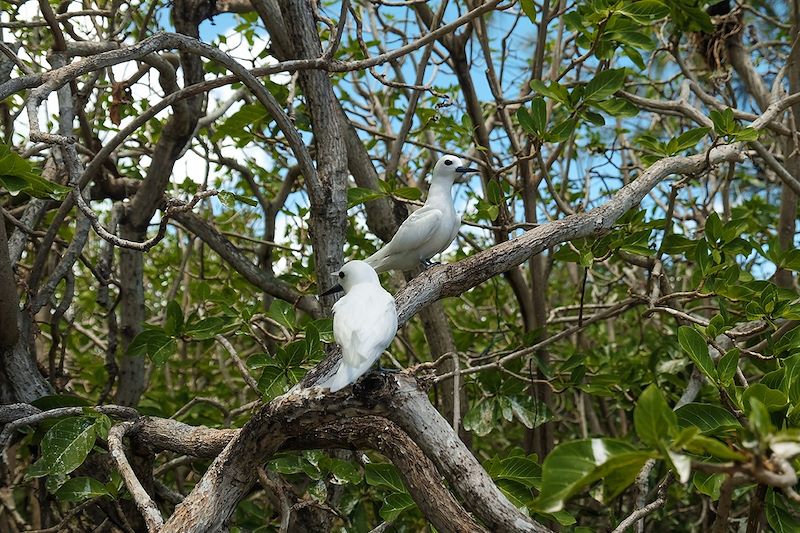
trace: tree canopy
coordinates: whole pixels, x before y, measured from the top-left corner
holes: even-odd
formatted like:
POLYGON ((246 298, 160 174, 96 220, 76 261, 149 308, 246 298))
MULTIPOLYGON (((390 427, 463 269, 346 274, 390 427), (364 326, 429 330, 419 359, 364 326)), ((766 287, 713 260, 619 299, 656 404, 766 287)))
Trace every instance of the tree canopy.
POLYGON ((0 7, 0 511, 1 531, 597 531, 800 531, 800 407, 800 253, 796 233, 800 187, 800 6, 797 1, 567 0, 147 0, 9 0, 0 7), (432 167, 442 154, 455 154, 481 172, 453 190, 462 225, 456 240, 429 269, 381 274, 382 285, 395 296, 400 330, 381 362, 401 372, 373 372, 334 394, 313 385, 331 374, 340 357, 332 332, 332 271, 375 252, 425 199, 432 167))

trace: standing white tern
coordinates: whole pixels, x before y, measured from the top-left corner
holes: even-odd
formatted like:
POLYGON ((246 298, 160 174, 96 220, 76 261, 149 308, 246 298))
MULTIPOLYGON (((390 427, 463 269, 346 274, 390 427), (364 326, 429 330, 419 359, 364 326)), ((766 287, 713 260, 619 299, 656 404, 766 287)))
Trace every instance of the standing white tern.
POLYGON ((337 373, 317 385, 335 392, 352 383, 369 370, 392 341, 397 333, 397 317, 394 297, 381 286, 378 276, 374 269, 364 261, 350 261, 344 265, 338 273, 339 284, 324 293, 323 296, 343 290, 346 294, 333 305, 333 331, 335 340, 342 350, 342 358, 337 373))
POLYGON ((464 166, 459 158, 451 155, 445 155, 434 165, 428 196, 424 206, 412 213, 402 224, 390 242, 364 261, 371 265, 378 273, 393 270, 409 271, 421 265, 425 267, 430 265, 430 258, 446 249, 455 238, 461 225, 461 220, 455 210, 451 190, 454 183, 462 178, 465 173, 478 171, 464 166))

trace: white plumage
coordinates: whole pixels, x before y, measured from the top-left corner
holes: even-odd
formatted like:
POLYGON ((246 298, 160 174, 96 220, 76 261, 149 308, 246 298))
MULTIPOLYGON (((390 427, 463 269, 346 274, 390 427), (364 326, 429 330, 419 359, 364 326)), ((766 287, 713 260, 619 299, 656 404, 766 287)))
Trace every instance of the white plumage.
POLYGON ((338 273, 340 284, 329 291, 344 290, 345 295, 333 305, 333 326, 334 338, 343 351, 340 365, 336 373, 326 380, 316 385, 335 392, 352 383, 369 370, 378 359, 394 338, 397 330, 397 315, 393 296, 381 287, 376 271, 364 261, 351 261, 343 266, 338 273))
POLYGON ((427 266, 430 258, 446 249, 455 238, 460 228, 461 220, 454 208, 451 190, 454 183, 466 172, 475 172, 476 170, 462 166, 462 162, 458 157, 447 155, 438 160, 433 170, 430 189, 424 206, 411 214, 402 224, 390 242, 364 261, 371 266, 379 273, 391 270, 411 270, 421 265, 427 266))

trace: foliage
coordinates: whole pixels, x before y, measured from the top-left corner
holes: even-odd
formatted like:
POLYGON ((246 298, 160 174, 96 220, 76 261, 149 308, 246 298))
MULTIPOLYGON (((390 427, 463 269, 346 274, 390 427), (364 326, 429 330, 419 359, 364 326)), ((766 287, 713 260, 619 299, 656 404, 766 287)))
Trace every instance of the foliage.
MULTIPOLYGON (((452 378, 437 383, 429 396, 448 420, 459 419, 462 437, 509 501, 539 521, 570 531, 611 530, 637 507, 637 495, 664 486, 665 502, 646 518, 649 530, 692 531, 694 521, 710 530, 722 498, 731 498, 729 519, 739 525, 763 506, 765 523, 775 531, 798 531, 800 521, 792 486, 768 486, 753 471, 800 470, 800 301, 797 288, 796 197, 760 147, 791 175, 799 175, 793 122, 782 115, 764 126, 753 84, 729 63, 709 64, 714 51, 742 42, 755 76, 778 97, 798 89, 783 79, 797 29, 788 27, 790 8, 755 1, 732 22, 709 16, 699 0, 598 0, 571 2, 525 0, 465 28, 463 58, 446 48, 459 40, 456 33, 434 45, 422 83, 413 74, 427 47, 419 47, 384 68, 329 72, 335 94, 381 177, 376 188, 349 180, 346 258, 364 259, 381 245, 366 223, 377 200, 400 212, 425 198, 427 176, 439 151, 463 155, 483 165, 485 174, 455 188, 456 202, 466 224, 442 262, 454 263, 540 226, 576 223, 571 214, 593 213, 599 220, 595 234, 552 245, 523 265, 441 302, 461 372, 456 401, 452 378), (699 154, 707 159, 696 170, 666 179, 604 231, 602 206, 634 187, 650 168, 699 154), (708 150, 731 145, 750 158, 712 166, 708 150), (731 493, 722 489, 734 472, 746 480, 731 493)), ((33 227, 16 267, 18 295, 42 371, 56 394, 35 404, 44 411, 77 405, 83 412, 18 428, 12 449, 25 479, 10 488, 25 521, 33 523, 30 487, 42 487, 63 516, 82 501, 127 502, 127 489, 108 462, 108 428, 120 421, 87 406, 113 402, 110 393, 128 385, 115 366, 126 359, 145 360, 147 382, 137 406, 139 413, 212 428, 243 427, 255 407, 284 394, 325 356, 333 342, 332 321, 303 311, 299 297, 319 294, 313 235, 315 211, 294 154, 274 115, 230 83, 202 103, 222 115, 197 127, 163 194, 186 199, 207 187, 221 191, 193 211, 270 281, 297 292, 294 299, 263 291, 186 224, 172 220, 163 240, 143 256, 144 324, 127 340, 121 301, 136 281, 120 277, 123 255, 92 232, 39 310, 30 307, 79 233, 76 209, 54 227, 52 247, 38 247, 74 185, 66 176, 61 148, 38 149, 29 139, 22 97, 12 96, 1 103, 8 132, 0 149, 0 203, 5 214, 33 227), (252 389, 218 335, 230 341, 256 385, 252 389), (41 216, 22 217, 38 204, 48 208, 41 216)), ((282 511, 269 487, 280 487, 295 507, 336 514, 335 526, 364 533, 387 521, 399 532, 431 528, 396 467, 375 451, 311 450, 280 453, 265 465, 272 484, 241 501, 231 522, 231 531, 275 531, 282 511)), ((132 62, 79 77, 74 87, 84 99, 73 128, 86 163, 123 128, 164 98, 154 81, 133 73, 149 64, 132 62), (133 91, 130 101, 115 95, 113 86, 123 80, 133 91)), ((431 32, 423 23, 429 6, 355 1, 331 64, 340 65, 383 53, 431 32)), ((103 224, 109 227, 145 180, 168 119, 159 114, 127 137, 85 193, 103 224)), ((200 38, 252 68, 276 63, 256 13, 227 14, 201 26, 200 38)), ((310 147, 320 138, 297 74, 259 77, 310 147)), ((25 51, 19 61, 39 72, 55 39, 10 4, 1 8, 7 30, 25 51)), ((153 2, 153 12, 125 2, 125 16, 110 17, 125 45, 173 28, 169 3, 153 2)), ((388 350, 403 368, 452 356, 434 352, 428 324, 414 317, 388 350)), ((159 483, 185 494, 200 479, 208 461, 174 462, 176 454, 162 452, 154 457, 159 483)), ((73 17, 76 30, 117 46, 83 15, 73 17)), ((385 274, 380 279, 395 294, 405 286, 401 276, 385 274)), ((228 72, 210 60, 200 67, 207 80, 228 72)), ((444 24, 469 11, 465 3, 444 9, 444 24)), ((318 4, 325 17, 339 18, 341 2, 318 4)), ((50 110, 40 127, 56 132, 59 118, 50 110)), ((320 24, 323 49, 335 31, 320 24)), ((109 2, 88 2, 93 9, 111 9, 109 2)), ((441 375, 454 370, 447 361, 436 368, 441 375)), ((165 516, 175 505, 160 499, 165 516)))

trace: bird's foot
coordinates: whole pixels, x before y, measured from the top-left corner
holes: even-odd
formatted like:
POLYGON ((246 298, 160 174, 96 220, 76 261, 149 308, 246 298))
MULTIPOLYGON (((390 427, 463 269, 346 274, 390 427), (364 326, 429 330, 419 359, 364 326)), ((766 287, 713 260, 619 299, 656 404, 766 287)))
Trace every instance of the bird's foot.
POLYGON ((397 373, 401 371, 401 369, 393 368, 385 368, 379 365, 378 364, 377 370, 379 373, 392 374, 397 373))
POLYGON ((441 263, 433 261, 427 260, 421 260, 420 263, 423 270, 426 270, 431 267, 439 264, 441 263))

